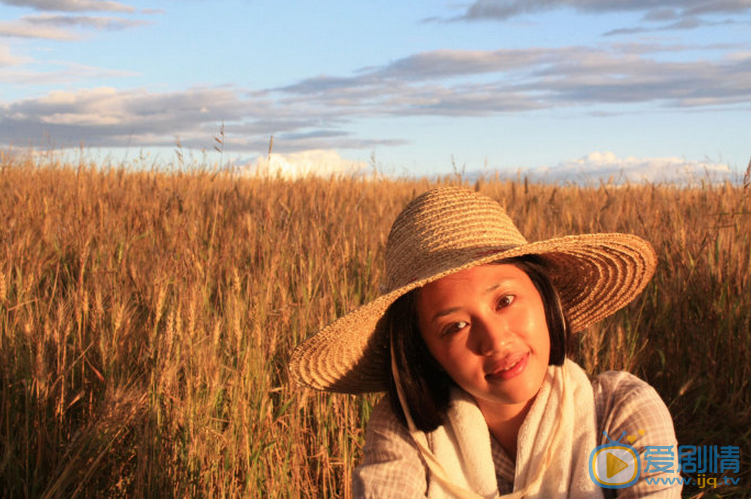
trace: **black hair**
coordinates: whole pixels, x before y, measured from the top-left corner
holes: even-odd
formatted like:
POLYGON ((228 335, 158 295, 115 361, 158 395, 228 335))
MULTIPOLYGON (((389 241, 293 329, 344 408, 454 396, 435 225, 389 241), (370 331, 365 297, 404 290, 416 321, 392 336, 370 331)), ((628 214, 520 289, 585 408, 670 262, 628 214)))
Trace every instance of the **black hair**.
MULTIPOLYGON (((386 312, 385 321, 392 344, 391 353, 394 357, 403 394, 416 428, 427 433, 444 423, 445 415, 450 405, 450 388, 457 385, 430 353, 419 331, 416 304, 417 288, 397 299, 386 312)), ((557 291, 547 273, 545 259, 536 255, 527 255, 494 262, 500 264, 513 264, 526 273, 541 296, 550 338, 550 354, 549 365, 562 365, 569 349, 570 328, 568 319, 557 291)), ((399 400, 393 373, 389 372, 389 389, 388 393, 393 411, 406 425, 406 420, 399 400)))

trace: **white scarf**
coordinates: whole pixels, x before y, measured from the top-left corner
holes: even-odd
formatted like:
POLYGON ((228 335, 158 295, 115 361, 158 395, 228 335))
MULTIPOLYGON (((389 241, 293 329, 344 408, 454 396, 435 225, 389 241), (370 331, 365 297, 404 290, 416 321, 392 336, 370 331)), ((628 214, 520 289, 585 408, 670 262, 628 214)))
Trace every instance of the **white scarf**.
MULTIPOLYGON (((591 481, 588 471, 588 457, 595 444, 596 427, 593 391, 589 379, 579 366, 567 359, 562 367, 549 366, 546 377, 519 431, 513 494, 502 497, 513 498, 562 498, 567 497, 602 498, 602 490, 591 481)), ((431 471, 428 489, 428 498, 458 497, 463 498, 496 498, 498 494, 494 464, 492 459, 490 434, 482 413, 472 397, 462 390, 454 390, 446 424, 427 435, 415 429, 409 417, 411 433, 431 471)))

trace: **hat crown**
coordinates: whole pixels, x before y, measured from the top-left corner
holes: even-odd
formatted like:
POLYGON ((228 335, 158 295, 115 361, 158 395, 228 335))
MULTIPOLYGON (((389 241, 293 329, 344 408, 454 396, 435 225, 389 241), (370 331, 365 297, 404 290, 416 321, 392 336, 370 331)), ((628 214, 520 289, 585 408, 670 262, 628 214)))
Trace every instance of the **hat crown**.
POLYGON ((527 243, 501 205, 494 200, 470 190, 452 187, 430 190, 410 202, 399 215, 393 224, 386 246, 386 289, 392 290, 470 263, 482 257, 519 246, 527 243))

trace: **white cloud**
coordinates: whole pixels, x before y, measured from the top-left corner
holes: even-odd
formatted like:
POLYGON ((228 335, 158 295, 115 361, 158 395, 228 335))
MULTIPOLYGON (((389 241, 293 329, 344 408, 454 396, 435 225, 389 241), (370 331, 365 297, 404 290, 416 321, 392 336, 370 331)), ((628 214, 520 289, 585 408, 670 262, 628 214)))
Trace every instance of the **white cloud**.
POLYGON ((0 45, 0 67, 7 66, 15 66, 27 63, 32 60, 29 58, 14 56, 11 52, 10 47, 4 45, 0 45))
MULTIPOLYGON (((5 103, 0 101, 0 129, 4 130, 0 144, 26 143, 48 138, 59 147, 69 147, 83 142, 89 147, 167 146, 174 146, 177 136, 184 147, 194 149, 210 149, 221 124, 225 123, 224 151, 257 152, 267 150, 269 135, 274 135, 280 145, 289 152, 319 149, 371 149, 376 146, 404 144, 404 140, 360 138, 338 128, 344 123, 341 107, 324 110, 307 108, 303 105, 272 101, 259 92, 251 94, 230 86, 220 87, 196 88, 171 92, 151 92, 145 89, 121 90, 107 87, 69 91, 54 91, 43 96, 5 103)), ((0 69, 0 79, 12 76, 11 71, 0 69)), ((23 75, 15 74, 15 81, 21 80, 23 75)))
POLYGON ((566 182, 590 184, 596 184, 602 181, 618 184, 627 183, 660 183, 692 185, 706 181, 715 182, 729 180, 736 180, 737 174, 726 164, 709 161, 693 161, 677 157, 655 158, 640 158, 632 157, 620 158, 611 152, 593 152, 581 158, 562 162, 554 166, 535 168, 526 172, 532 177, 547 182, 566 182))
POLYGON ((236 173, 247 175, 289 179, 295 179, 313 176, 324 177, 335 175, 358 175, 364 173, 367 169, 367 164, 363 162, 344 159, 335 150, 310 150, 287 154, 272 153, 270 157, 259 157, 248 166, 236 173))

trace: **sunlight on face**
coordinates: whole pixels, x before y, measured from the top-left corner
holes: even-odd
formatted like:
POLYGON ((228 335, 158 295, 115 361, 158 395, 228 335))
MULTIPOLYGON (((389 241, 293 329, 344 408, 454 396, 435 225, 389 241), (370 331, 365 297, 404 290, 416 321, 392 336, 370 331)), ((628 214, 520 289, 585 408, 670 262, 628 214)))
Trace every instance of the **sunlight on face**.
POLYGON ((420 332, 430 352, 457 384, 474 397, 480 407, 526 404, 535 397, 545 377, 550 357, 550 341, 543 302, 538 291, 526 273, 512 264, 488 264, 461 271, 425 285, 417 296, 417 312, 420 332))

